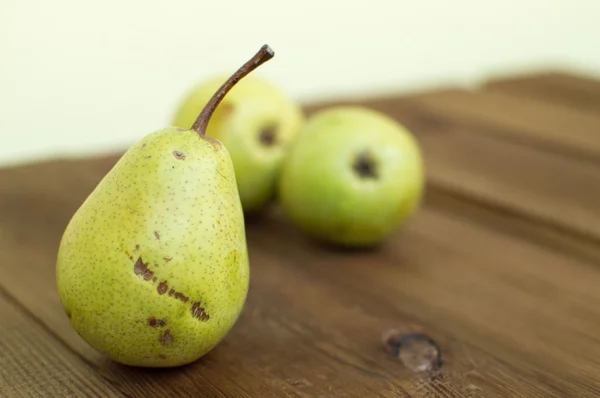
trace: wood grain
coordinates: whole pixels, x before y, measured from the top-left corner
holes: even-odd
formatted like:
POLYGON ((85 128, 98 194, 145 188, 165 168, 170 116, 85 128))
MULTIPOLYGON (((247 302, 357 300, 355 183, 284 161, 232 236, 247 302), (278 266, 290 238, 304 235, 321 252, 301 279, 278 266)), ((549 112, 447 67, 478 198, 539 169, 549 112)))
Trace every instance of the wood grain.
MULTIPOLYGON (((307 275, 305 281, 329 289, 333 301, 348 300, 348 306, 362 308, 361 323, 367 320, 367 314, 379 320, 386 319, 393 325, 393 313, 407 314, 428 331, 444 331, 460 338, 461 342, 485 351, 528 374, 529 380, 536 379, 550 389, 540 396, 575 394, 570 396, 593 396, 598 375, 594 370, 597 364, 594 331, 600 327, 595 321, 598 315, 594 305, 600 295, 589 296, 600 276, 595 268, 547 251, 486 228, 477 227, 460 217, 424 209, 409 228, 395 236, 386 246, 373 253, 354 254, 350 258, 318 247, 307 241, 283 221, 265 231, 256 232, 251 236, 262 239, 265 245, 271 242, 283 260, 307 275), (585 377, 589 391, 579 390, 574 386, 578 377, 585 377), (546 376, 556 372, 562 375, 561 382, 546 376), (274 246, 273 231, 277 231, 281 245, 274 246), (561 346, 575 337, 579 341, 561 346), (569 323, 560 323, 559 319, 569 319, 569 323), (570 283, 563 282, 568 275, 570 283)), ((331 303, 315 299, 311 318, 328 309, 331 303)), ((352 317, 340 313, 336 319, 346 320, 345 331, 352 327, 352 317)), ((522 385, 516 390, 531 391, 529 385, 522 385)), ((297 299, 305 302, 310 295, 302 294, 297 299)), ((474 369, 485 373, 487 367, 480 365, 474 369)), ((360 339, 360 331, 352 339, 360 339)))
MULTIPOLYGON (((254 275, 248 305, 238 325, 218 349, 197 363, 176 371, 159 372, 125 368, 111 363, 91 349, 71 328, 58 300, 53 280, 55 252, 61 232, 73 211, 115 159, 91 163, 89 168, 75 167, 78 163, 59 162, 0 173, 0 187, 8 187, 0 193, 0 206, 11 216, 2 218, 0 230, 5 232, 2 251, 15 254, 3 268, 5 276, 3 281, 8 291, 28 307, 72 348, 93 365, 97 372, 130 396, 143 396, 145 391, 186 396, 200 390, 207 396, 298 396, 303 394, 329 396, 393 396, 426 386, 426 381, 412 376, 380 347, 380 336, 387 328, 405 325, 420 325, 413 316, 392 313, 367 319, 362 311, 353 310, 356 304, 338 301, 330 296, 329 287, 325 285, 316 290, 312 280, 293 269, 272 248, 272 243, 261 244, 254 239, 250 244, 254 275), (317 312, 315 301, 328 304, 328 312, 317 312), (35 275, 26 288, 23 284, 28 275, 35 275), (39 177, 46 181, 38 187, 36 181, 39 177), (61 200, 52 201, 47 199, 55 195, 61 200), (362 318, 362 322, 354 325, 355 318, 362 318), (360 333, 363 339, 353 341, 360 333), (291 362, 280 362, 287 356, 291 362), (52 220, 42 216, 52 214, 52 220)), ((442 343, 448 361, 445 386, 457 396, 474 389, 467 377, 478 361, 485 365, 477 369, 504 369, 505 383, 515 383, 520 373, 479 350, 464 346, 455 340, 445 341, 444 332, 432 329, 431 333, 442 343), (462 354, 452 362, 453 351, 462 354)), ((248 227, 249 236, 260 236, 269 219, 248 227)), ((340 253, 332 265, 345 261, 347 256, 340 253)), ((530 385, 529 389, 535 391, 537 387, 530 385)))
POLYGON ((519 143, 529 143, 553 152, 565 154, 598 162, 600 158, 600 142, 598 135, 600 124, 600 114, 573 108, 569 108, 552 103, 536 101, 523 97, 517 97, 494 91, 474 91, 458 90, 443 90, 411 96, 410 100, 413 107, 429 114, 433 117, 441 118, 453 122, 459 126, 469 128, 481 134, 490 135, 519 143))
POLYGON ((69 396, 90 397, 117 397, 122 396, 109 382, 97 374, 79 357, 67 349, 62 341, 58 340, 33 319, 0 288, 0 397, 12 398, 21 397, 65 397, 69 396))
POLYGON ((594 164, 583 162, 576 162, 536 148, 503 141, 499 142, 485 135, 477 135, 462 129, 446 128, 442 134, 420 134, 419 139, 426 154, 431 181, 437 185, 483 201, 507 207, 539 223, 545 223, 576 234, 600 240, 600 209, 597 205, 600 201, 600 167, 594 164))
MULTIPOLYGON (((74 385, 78 394, 139 397, 156 396, 248 397, 596 397, 600 395, 600 291, 596 288, 600 283, 600 210, 600 163, 594 160, 593 148, 581 151, 598 120, 595 113, 536 99, 516 99, 514 94, 448 90, 405 97, 367 100, 360 103, 385 112, 414 130, 426 158, 428 185, 423 207, 409 224, 376 249, 368 251, 340 251, 311 241, 290 224, 277 207, 246 223, 252 270, 249 298, 241 318, 224 341, 203 359, 189 366, 168 370, 145 370, 120 366, 99 355, 74 332, 60 305, 54 281, 55 258, 61 234, 74 211, 117 159, 117 155, 104 158, 54 161, 0 170, 0 250, 2 254, 0 288, 7 300, 0 302, 0 312, 10 322, 0 325, 1 336, 9 335, 10 348, 0 347, 9 365, 0 375, 12 378, 11 393, 26 385, 34 395, 49 384, 51 395, 67 395, 74 385), (380 338, 389 329, 426 333, 441 346, 444 363, 438 375, 413 373, 386 350, 380 338), (17 372, 38 370, 38 358, 52 358, 51 367, 59 370, 36 380, 17 372), (572 124, 576 139, 565 134, 547 112, 556 110, 572 124)), ((309 114, 333 103, 307 106, 309 114)))
POLYGON ((477 196, 472 197, 438 185, 428 184, 428 193, 425 199, 428 206, 444 210, 450 213, 459 214, 478 224, 490 226, 499 231, 539 245, 552 252, 556 251, 574 257, 591 264, 600 264, 600 245, 593 241, 585 239, 559 229, 549 227, 542 223, 534 222, 528 217, 514 211, 509 207, 504 207, 495 203, 478 200, 477 196))
MULTIPOLYGON (((130 396, 141 396, 146 392, 186 395, 201 389, 208 396, 300 396, 304 394, 328 396, 394 396, 435 389, 435 382, 413 377, 381 348, 379 338, 387 329, 401 327, 425 330, 441 343, 447 362, 444 386, 454 396, 467 396, 485 392, 486 396, 505 396, 506 390, 527 392, 526 396, 561 396, 562 392, 581 393, 567 382, 557 381, 535 367, 536 360, 523 360, 530 352, 521 352, 534 339, 531 334, 507 332, 510 338, 494 336, 480 325, 499 316, 488 313, 480 320, 471 318, 480 311, 499 310, 493 306, 503 289, 516 290, 508 282, 500 283, 488 260, 449 255, 445 246, 462 243, 455 249, 467 253, 472 246, 472 238, 462 241, 466 233, 479 237, 482 231, 426 209, 409 229, 398 235, 382 250, 374 253, 336 253, 306 240, 278 214, 248 226, 253 270, 252 290, 245 312, 235 329, 221 346, 202 361, 178 371, 157 372, 125 368, 109 362, 90 349, 71 329, 57 299, 54 284, 46 283, 54 274, 53 264, 57 241, 45 245, 49 236, 58 237, 70 214, 104 172, 101 166, 85 170, 65 162, 21 169, 17 174, 19 182, 2 179, 16 174, 0 173, 0 186, 20 187, 21 192, 13 188, 3 192, 1 205, 12 217, 3 219, 2 227, 26 249, 4 269, 7 288, 29 308, 34 308, 38 317, 95 367, 96 371, 130 396), (76 180, 79 186, 59 201, 48 201, 48 193, 55 191, 57 196, 76 180), (428 234, 444 226, 437 237, 454 236, 454 241, 435 243, 428 234), (45 197, 39 192, 35 180, 46 176, 45 197), (31 273, 38 275, 27 290, 23 288, 22 281, 31 273), (465 300, 482 303, 474 314, 465 300), (41 214, 50 214, 50 208, 56 219, 51 223, 41 214), (456 309, 444 307, 460 298, 456 309), (481 284, 477 290, 469 287, 474 280, 481 284), (51 183, 53 173, 64 177, 51 183), (59 169, 71 170, 69 179, 59 169), (17 205, 38 199, 24 208, 17 205), (92 179, 90 169, 98 171, 92 179)), ((517 312, 520 320, 532 315, 531 308, 522 309, 520 300, 500 308, 500 315, 510 319, 517 312)), ((566 365, 558 365, 565 379, 585 383, 591 376, 579 376, 566 365)), ((558 276, 544 255, 533 260, 543 268, 558 276)), ((478 242, 481 247, 493 247, 499 243, 492 233, 488 239, 478 242)), ((511 259, 508 275, 520 266, 511 259)), ((540 324, 533 332, 544 332, 545 324, 540 324)), ((569 291, 557 293, 575 300, 569 291)), ((540 356, 540 364, 549 358, 540 356)), ((576 370, 587 362, 581 360, 576 370)), ((108 168, 110 161, 100 163, 108 168)), ((593 283, 587 276, 581 280, 593 283)))
POLYGON ((600 113, 600 81, 562 72, 550 72, 546 73, 537 73, 533 75, 520 76, 498 77, 491 79, 483 84, 482 89, 490 91, 496 91, 512 95, 516 97, 525 97, 545 102, 550 102, 567 107, 572 108, 600 113))

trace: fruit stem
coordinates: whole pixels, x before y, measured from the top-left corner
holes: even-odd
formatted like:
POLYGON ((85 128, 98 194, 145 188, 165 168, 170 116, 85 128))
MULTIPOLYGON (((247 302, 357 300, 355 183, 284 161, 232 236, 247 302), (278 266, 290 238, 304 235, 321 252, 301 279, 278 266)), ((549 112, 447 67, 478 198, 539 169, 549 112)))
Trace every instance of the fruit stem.
POLYGON ((201 136, 205 136, 210 119, 216 108, 225 96, 236 83, 259 66, 274 57, 274 51, 265 43, 256 54, 236 71, 215 93, 204 107, 194 123, 191 129, 197 131, 201 136))

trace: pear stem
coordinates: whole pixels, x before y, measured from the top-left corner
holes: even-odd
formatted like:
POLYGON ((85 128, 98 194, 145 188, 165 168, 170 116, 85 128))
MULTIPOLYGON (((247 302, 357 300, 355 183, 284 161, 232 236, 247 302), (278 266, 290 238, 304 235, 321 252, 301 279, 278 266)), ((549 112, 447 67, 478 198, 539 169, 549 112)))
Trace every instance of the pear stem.
POLYGON ((236 83, 259 66, 274 57, 274 52, 269 46, 265 44, 260 49, 254 56, 243 65, 218 89, 205 106, 194 123, 191 129, 196 131, 200 136, 205 136, 208 124, 216 108, 225 96, 236 83))

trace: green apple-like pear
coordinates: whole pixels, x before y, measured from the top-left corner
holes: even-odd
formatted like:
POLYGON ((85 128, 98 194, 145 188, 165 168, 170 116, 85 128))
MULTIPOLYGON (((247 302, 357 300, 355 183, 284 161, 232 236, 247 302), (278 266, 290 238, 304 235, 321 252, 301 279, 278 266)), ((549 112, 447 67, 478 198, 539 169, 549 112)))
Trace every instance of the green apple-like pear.
MULTIPOLYGON (((219 139, 227 148, 232 158, 244 213, 257 213, 272 202, 275 196, 278 175, 283 158, 304 120, 304 115, 299 105, 274 85, 264 79, 250 76, 237 84, 217 108, 207 128, 207 136, 219 139)), ((209 100, 213 92, 226 80, 226 76, 217 76, 200 83, 190 91, 180 104, 174 117, 173 125, 189 129, 199 111, 209 100)))
POLYGON ((146 367, 173 367, 190 363, 205 355, 221 341, 235 324, 245 304, 249 283, 249 263, 243 214, 231 158, 225 146, 216 139, 205 136, 205 130, 215 108, 235 83, 274 55, 269 46, 265 46, 220 87, 203 109, 190 129, 168 127, 149 134, 130 147, 86 199, 70 220, 61 240, 58 253, 56 275, 60 299, 73 327, 87 343, 113 360, 126 365, 146 367))
POLYGON ((316 239, 339 246, 354 247, 372 247, 382 242, 390 233, 408 220, 418 208, 424 188, 424 167, 419 146, 410 131, 387 115, 365 107, 348 105, 328 108, 320 111, 309 118, 299 133, 283 164, 279 184, 279 198, 284 212, 295 225, 316 239))

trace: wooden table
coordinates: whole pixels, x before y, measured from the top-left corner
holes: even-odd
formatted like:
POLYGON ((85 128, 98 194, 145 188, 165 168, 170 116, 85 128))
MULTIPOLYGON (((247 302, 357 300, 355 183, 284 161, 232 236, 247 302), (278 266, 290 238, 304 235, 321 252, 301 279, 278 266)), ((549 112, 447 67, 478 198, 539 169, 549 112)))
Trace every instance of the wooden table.
MULTIPOLYGON (((55 285, 55 258, 59 240, 69 217, 116 160, 116 155, 93 159, 53 161, 0 170, 0 396, 5 397, 80 396, 139 397, 600 397, 600 82, 561 73, 546 73, 490 82, 473 91, 451 88, 405 96, 366 100, 362 103, 392 115, 410 128, 420 140, 427 163, 428 187, 424 205, 412 222, 398 232, 379 250, 368 252, 339 252, 310 242, 281 216, 277 208, 261 219, 247 224, 252 269, 251 289, 243 315, 226 339, 207 356, 190 366, 168 370, 144 370, 117 365, 99 355, 75 333, 61 307, 55 285), (401 333, 423 332, 439 345, 444 365, 436 372, 416 372, 386 348, 381 337, 392 328, 401 333)), ((307 106, 309 112, 330 104, 307 106)))

